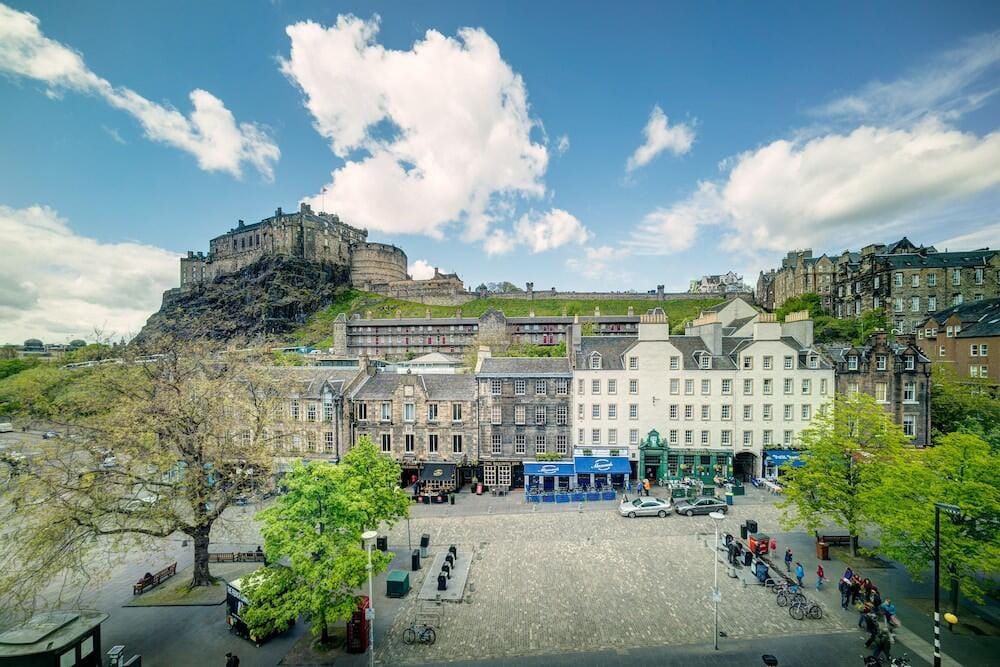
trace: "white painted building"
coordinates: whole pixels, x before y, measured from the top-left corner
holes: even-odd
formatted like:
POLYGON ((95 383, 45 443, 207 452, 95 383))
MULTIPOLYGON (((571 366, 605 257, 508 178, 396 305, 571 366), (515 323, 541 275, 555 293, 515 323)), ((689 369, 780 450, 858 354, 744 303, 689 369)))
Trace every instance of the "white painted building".
POLYGON ((776 323, 770 314, 748 316, 744 311, 734 321, 724 321, 718 312, 708 312, 689 326, 684 335, 669 335, 669 324, 661 311, 641 316, 637 337, 575 337, 573 355, 573 436, 575 448, 605 448, 626 450, 638 477, 660 478, 694 475, 710 480, 715 474, 733 471, 743 477, 762 475, 765 451, 794 448, 800 433, 834 396, 834 372, 828 361, 813 347, 812 324, 805 313, 789 315, 785 323, 776 323), (726 335, 737 330, 751 332, 748 336, 726 335))

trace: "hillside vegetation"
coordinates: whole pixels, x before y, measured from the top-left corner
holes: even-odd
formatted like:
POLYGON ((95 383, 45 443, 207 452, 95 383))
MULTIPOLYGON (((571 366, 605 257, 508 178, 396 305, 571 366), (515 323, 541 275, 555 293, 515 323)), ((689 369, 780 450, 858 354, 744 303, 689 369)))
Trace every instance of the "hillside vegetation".
POLYGON ((478 317, 491 308, 502 311, 509 317, 528 316, 532 310, 538 316, 562 315, 564 307, 567 315, 593 315, 595 307, 600 309, 601 315, 625 315, 631 305, 637 315, 655 307, 663 309, 674 327, 683 328, 683 322, 698 316, 701 310, 721 302, 719 298, 673 300, 661 302, 644 299, 573 300, 555 299, 537 299, 533 300, 490 298, 472 300, 460 306, 435 306, 385 297, 352 289, 339 294, 331 305, 315 313, 306 324, 294 332, 293 339, 297 344, 327 347, 332 345, 333 322, 341 312, 347 315, 358 314, 362 316, 370 309, 373 318, 394 318, 398 309, 402 317, 424 317, 428 308, 434 318, 454 317, 460 307, 463 317, 478 317))

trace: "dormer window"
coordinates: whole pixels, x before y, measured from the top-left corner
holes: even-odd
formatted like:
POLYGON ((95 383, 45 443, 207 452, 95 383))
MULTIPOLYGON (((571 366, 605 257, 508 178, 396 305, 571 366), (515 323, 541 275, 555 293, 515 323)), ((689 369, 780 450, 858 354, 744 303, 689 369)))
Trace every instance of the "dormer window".
POLYGON ((818 357, 815 355, 809 355, 808 360, 808 367, 811 369, 818 369, 818 357))
POLYGON ((595 370, 600 370, 602 367, 602 356, 596 352, 591 354, 590 359, 590 369, 595 370))
POLYGON ((906 355, 904 358, 905 365, 905 369, 910 371, 915 370, 915 357, 912 355, 906 355))
POLYGON ((848 366, 848 370, 856 371, 858 368, 858 356, 852 355, 847 357, 848 366))
POLYGON ((702 353, 699 357, 699 369, 711 369, 711 356, 706 353, 702 353))

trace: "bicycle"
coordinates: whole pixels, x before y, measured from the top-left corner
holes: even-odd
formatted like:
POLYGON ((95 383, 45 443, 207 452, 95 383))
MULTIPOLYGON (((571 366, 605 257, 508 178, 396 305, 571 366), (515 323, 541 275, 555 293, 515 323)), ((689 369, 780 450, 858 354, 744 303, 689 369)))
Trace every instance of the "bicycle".
POLYGON ((803 620, 807 615, 810 619, 817 620, 822 618, 823 614, 822 607, 817 603, 804 599, 801 601, 792 602, 789 606, 789 615, 796 620, 803 620))
POLYGON ((786 587, 779 590, 776 596, 776 602, 779 607, 785 607, 793 603, 804 603, 806 599, 805 595, 800 592, 800 587, 795 584, 788 584, 786 587))
POLYGON ((411 645, 417 642, 430 645, 434 644, 436 640, 436 632, 432 627, 425 625, 419 626, 414 622, 410 627, 406 628, 403 633, 403 639, 404 643, 411 645))

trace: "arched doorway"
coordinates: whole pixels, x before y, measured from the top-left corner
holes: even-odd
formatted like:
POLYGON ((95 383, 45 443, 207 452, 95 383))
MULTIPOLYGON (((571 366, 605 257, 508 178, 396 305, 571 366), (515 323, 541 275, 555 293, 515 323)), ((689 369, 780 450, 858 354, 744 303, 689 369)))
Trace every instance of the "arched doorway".
POLYGON ((757 476, 758 465, 757 464, 757 456, 750 452, 742 452, 735 454, 733 475, 744 482, 749 482, 751 478, 757 476))

